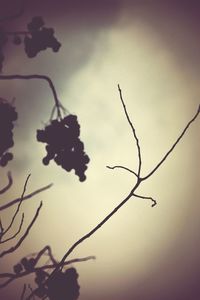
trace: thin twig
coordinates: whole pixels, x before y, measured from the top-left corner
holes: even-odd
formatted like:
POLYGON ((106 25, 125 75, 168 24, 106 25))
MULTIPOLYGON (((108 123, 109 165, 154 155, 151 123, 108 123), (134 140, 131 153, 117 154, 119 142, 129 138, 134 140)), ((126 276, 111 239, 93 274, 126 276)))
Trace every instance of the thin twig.
POLYGON ((11 172, 8 172, 7 175, 8 179, 8 183, 4 188, 0 190, 0 194, 2 194, 6 192, 8 190, 9 190, 13 183, 11 172))
POLYGON ((44 75, 32 74, 34 75, 22 75, 16 74, 14 75, 0 75, 0 80, 17 80, 15 79, 24 80, 40 79, 47 81, 50 87, 54 98, 55 104, 57 110, 58 116, 61 120, 62 118, 61 110, 60 108, 60 104, 59 100, 57 96, 56 90, 52 81, 48 76, 44 75))
POLYGON ((122 103, 125 114, 128 122, 132 130, 134 138, 135 138, 138 154, 138 171, 137 176, 140 177, 141 168, 142 162, 141 155, 141 151, 139 143, 139 140, 137 136, 136 131, 130 119, 128 112, 126 108, 125 102, 124 102, 121 89, 119 83, 118 85, 118 89, 120 97, 120 99, 122 103))
POLYGON ((22 214, 22 218, 20 224, 20 225, 16 233, 12 236, 2 241, 3 240, 0 240, 0 244, 6 243, 7 242, 15 238, 20 232, 21 231, 24 219, 24 213, 22 214))
MULTIPOLYGON (((29 199, 38 194, 48 189, 53 186, 53 183, 50 184, 39 189, 25 196, 24 196, 23 201, 24 203, 24 201, 29 199)), ((4 205, 0 206, 0 211, 4 210, 12 206, 17 204, 17 203, 21 201, 21 198, 17 198, 4 205)))
POLYGON ((35 265, 37 264, 40 259, 45 253, 45 252, 49 253, 46 255, 48 255, 50 259, 53 264, 57 264, 57 262, 54 257, 52 253, 51 247, 47 245, 47 246, 44 247, 37 255, 35 259, 35 265))
POLYGON ((157 206, 157 204, 156 200, 151 197, 144 196, 138 195, 134 193, 133 196, 134 196, 138 198, 151 200, 153 202, 151 206, 154 207, 156 204, 157 206))
POLYGON ((200 112, 200 105, 195 115, 194 116, 188 123, 180 135, 172 146, 162 159, 150 173, 146 176, 140 179, 145 180, 149 178, 149 177, 153 175, 156 171, 164 162, 167 158, 172 152, 176 146, 183 137, 186 132, 190 126, 196 119, 200 112))
POLYGON ((123 169, 133 174, 137 177, 139 176, 136 174, 137 173, 128 168, 120 165, 115 165, 117 166, 105 166, 109 169, 112 169, 119 168, 123 169))
POLYGON ((10 230, 19 212, 21 205, 23 201, 24 196, 27 186, 28 181, 31 175, 29 174, 27 177, 26 181, 25 182, 22 194, 20 198, 20 200, 16 210, 8 227, 5 231, 4 229, 4 235, 10 230))
MULTIPOLYGON (((123 205, 125 205, 128 200, 133 196, 139 197, 145 199, 149 199, 153 202, 154 206, 156 202, 153 198, 140 196, 135 194, 135 192, 140 185, 144 178, 141 178, 140 175, 142 161, 141 160, 141 153, 139 143, 139 141, 135 132, 135 130, 131 121, 130 120, 125 104, 123 100, 121 90, 119 85, 118 84, 118 88, 120 95, 121 102, 122 102, 126 117, 130 126, 131 126, 136 143, 138 151, 138 156, 139 164, 138 168, 137 181, 130 192, 125 198, 125 199, 118 204, 107 216, 90 231, 74 243, 64 255, 63 257, 57 265, 53 272, 51 273, 49 277, 44 283, 44 285, 51 279, 54 274, 63 268, 66 258, 73 252, 76 247, 84 241, 89 238, 107 222, 123 205)), ((32 294, 27 297, 26 300, 30 300, 35 292, 35 289, 32 294)), ((197 115, 189 122, 189 124, 185 127, 189 127, 190 124, 194 121, 197 116, 197 115)), ((172 151, 179 141, 181 139, 179 138, 171 150, 172 151)), ((149 174, 152 174, 157 170, 159 166, 157 166, 153 171, 153 172, 149 174)), ((187 128, 183 131, 182 137, 183 136, 187 128)), ((169 154, 168 154, 162 162, 164 162, 164 161, 169 154)), ((149 175, 144 179, 146 179, 151 175, 149 175)), ((199 107, 198 114, 199 112, 200 108, 199 107)))
POLYGON ((62 269, 64 263, 66 259, 73 251, 76 247, 91 236, 105 224, 120 208, 131 198, 134 192, 137 188, 139 185, 139 183, 138 180, 134 187, 125 199, 110 212, 103 220, 90 231, 73 244, 65 254, 55 269, 50 276, 50 277, 56 272, 60 269, 62 269))
POLYGON ((26 284, 24 284, 22 292, 20 299, 21 300, 25 299, 24 298, 24 297, 26 290, 26 284))
POLYGON ((16 244, 16 245, 12 247, 7 250, 6 250, 1 253, 0 254, 0 258, 17 250, 22 243, 28 235, 30 230, 34 224, 39 215, 40 209, 41 211, 42 203, 41 201, 39 206, 40 207, 38 207, 33 219, 32 220, 28 227, 27 228, 24 234, 23 235, 16 244))

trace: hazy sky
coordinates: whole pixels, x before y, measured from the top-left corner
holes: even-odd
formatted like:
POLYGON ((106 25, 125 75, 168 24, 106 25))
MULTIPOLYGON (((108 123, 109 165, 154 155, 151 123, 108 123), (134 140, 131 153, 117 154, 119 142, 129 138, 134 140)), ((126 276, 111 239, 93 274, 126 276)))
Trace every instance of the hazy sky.
MULTIPOLYGON (((81 184, 73 172, 67 173, 52 162, 48 167, 43 166, 41 161, 45 153, 44 145, 36 141, 36 130, 42 128, 49 118, 53 104, 53 98, 47 83, 40 81, 0 81, 1 97, 11 100, 14 96, 19 117, 15 131, 14 161, 6 169, 0 170, 2 186, 8 169, 13 171, 14 181, 13 188, 3 197, 2 204, 20 195, 27 175, 31 173, 27 193, 53 181, 52 189, 23 204, 27 222, 31 219, 40 201, 44 203, 40 216, 26 241, 14 254, 1 261, 3 271, 10 271, 13 264, 29 253, 36 252, 46 245, 50 244, 55 255, 59 260, 72 244, 96 225, 128 194, 135 182, 135 178, 123 170, 107 170, 106 165, 123 165, 136 170, 137 166, 137 153, 134 140, 121 106, 117 86, 119 82, 132 121, 135 126, 141 145, 143 166, 142 175, 147 174, 159 161, 168 150, 189 120, 193 117, 199 105, 200 47, 199 31, 200 25, 200 6, 197 1, 87 1, 46 1, 27 1, 23 16, 7 24, 10 30, 24 30, 31 17, 39 15, 43 16, 47 27, 53 27, 57 38, 62 44, 60 51, 55 54, 49 50, 40 53, 33 59, 28 59, 21 47, 8 46, 4 69, 4 74, 46 74, 52 78, 60 100, 69 111, 77 115, 81 126, 81 137, 84 142, 86 151, 91 159, 87 173, 87 180, 81 184)), ((143 195, 155 197, 159 205, 151 209, 151 202, 133 198, 107 223, 93 236, 82 244, 72 253, 71 258, 95 255, 98 259, 76 265, 81 289, 80 300, 198 300, 200 296, 199 281, 200 266, 199 251, 200 247, 199 194, 200 163, 199 120, 197 120, 165 163, 138 191, 143 195)), ((21 283, 15 282, 12 289, 0 290, 3 299, 19 299, 15 296, 21 293, 21 283)), ((1 15, 16 11, 20 1, 1 1, 1 15)), ((1 216, 4 222, 8 221, 13 209, 1 216)))

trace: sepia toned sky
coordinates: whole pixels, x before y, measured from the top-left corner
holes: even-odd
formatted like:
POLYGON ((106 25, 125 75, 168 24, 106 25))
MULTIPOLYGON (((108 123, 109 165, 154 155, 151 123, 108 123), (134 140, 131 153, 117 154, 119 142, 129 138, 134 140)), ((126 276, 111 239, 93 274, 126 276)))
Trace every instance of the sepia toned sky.
MULTIPOLYGON (((51 245, 55 257, 59 260, 74 242, 87 233, 127 196, 135 182, 135 177, 124 170, 109 170, 105 166, 122 165, 136 170, 138 162, 136 145, 121 104, 117 87, 120 84, 128 111, 139 138, 142 154, 142 176, 148 174, 167 152, 188 122, 197 111, 200 100, 199 80, 200 76, 200 40, 199 36, 200 20, 200 6, 197 1, 140 1, 104 0, 100 1, 84 0, 30 1, 26 3, 24 15, 6 24, 8 30, 25 30, 27 24, 33 16, 43 16, 46 26, 55 28, 55 37, 63 44, 59 52, 55 54, 49 49, 32 59, 27 58, 22 47, 7 46, 3 74, 40 74, 47 75, 53 80, 59 99, 69 112, 77 115, 81 126, 81 138, 84 142, 86 151, 91 159, 86 175, 88 179, 81 184, 73 172, 67 173, 52 162, 48 167, 42 165, 42 159, 45 154, 45 145, 36 141, 36 130, 43 128, 49 119, 54 102, 48 84, 39 80, 27 81, 0 81, 0 96, 9 100, 15 99, 15 103, 19 116, 14 133, 15 143, 13 150, 15 158, 6 169, 0 169, 1 185, 6 184, 6 172, 11 169, 14 180, 13 188, 1 198, 3 203, 20 196, 27 174, 32 173, 27 188, 28 193, 49 183, 55 183, 51 189, 23 203, 22 209, 25 213, 25 226, 31 220, 41 200, 43 201, 43 207, 39 217, 30 234, 23 244, 13 255, 6 257, 0 261, 2 272, 10 272, 14 264, 27 254, 37 252, 46 245, 51 245)), ((152 209, 150 201, 132 198, 96 233, 77 247, 69 258, 74 258, 95 255, 97 260, 79 263, 75 265, 79 274, 80 292, 80 300, 198 300, 200 296, 199 280, 200 268, 199 253, 200 249, 199 186, 200 181, 199 138, 200 123, 198 118, 192 125, 171 155, 154 175, 142 184, 138 191, 141 195, 154 197, 158 204, 152 209)), ((0 291, 1 299, 19 299, 24 281, 19 281, 0 291)), ((1 2, 1 16, 17 11, 21 1, 2 1, 1 2)), ((13 208, 0 215, 4 223, 9 222, 13 208)))

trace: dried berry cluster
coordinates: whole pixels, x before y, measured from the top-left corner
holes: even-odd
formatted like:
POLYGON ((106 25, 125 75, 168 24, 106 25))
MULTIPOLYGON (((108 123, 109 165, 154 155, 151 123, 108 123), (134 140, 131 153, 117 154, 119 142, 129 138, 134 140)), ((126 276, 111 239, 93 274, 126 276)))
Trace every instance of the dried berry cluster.
POLYGON ((4 55, 5 47, 8 41, 9 41, 8 37, 11 36, 12 38, 12 44, 17 45, 24 44, 25 52, 29 58, 35 57, 39 52, 48 48, 51 48, 54 52, 58 52, 61 45, 58 41, 54 35, 54 28, 48 28, 44 27, 44 22, 42 17, 37 16, 32 18, 32 21, 27 25, 28 31, 26 32, 7 32, 2 28, 0 28, 0 72, 2 71, 4 59, 4 55), (25 35, 24 39, 21 37, 25 35))
POLYGON ((17 117, 18 117, 17 113, 12 105, 8 103, 4 100, 0 98, 0 165, 3 167, 7 165, 8 161, 13 159, 13 154, 9 152, 8 151, 9 148, 13 147, 14 143, 13 138, 13 134, 12 129, 13 131, 14 126, 13 122, 16 121, 17 117))
MULTIPOLYGON (((42 18, 40 17, 34 17, 31 22, 27 25, 29 32, 30 37, 27 35, 24 40, 25 47, 25 51, 27 55, 27 56, 31 58, 36 56, 39 51, 45 50, 50 47, 54 52, 58 51, 61 45, 54 36, 54 32, 53 28, 48 28, 44 27, 44 22, 42 18)), ((18 40, 16 40, 17 44, 18 40)))
POLYGON ((48 166, 50 160, 54 159, 54 161, 64 169, 69 172, 73 169, 75 170, 75 174, 78 176, 80 181, 84 181, 86 179, 85 172, 87 168, 87 164, 89 163, 89 157, 85 154, 84 149, 84 145, 79 138, 80 132, 80 126, 77 120, 77 116, 73 115, 67 115, 64 119, 60 120, 55 120, 51 121, 50 125, 46 126, 44 130, 37 130, 37 140, 47 144, 46 148, 47 154, 43 159, 43 163, 48 166))
POLYGON ((26 257, 22 259, 20 263, 16 264, 13 268, 14 272, 17 274, 19 274, 23 272, 24 271, 28 272, 32 272, 34 270, 35 264, 35 259, 33 258, 27 259, 26 257))
POLYGON ((79 287, 77 279, 78 279, 78 275, 75 268, 70 268, 65 271, 66 272, 59 271, 54 274, 49 278, 49 274, 44 271, 45 270, 39 269, 35 272, 36 276, 35 281, 38 286, 38 287, 35 291, 35 295, 39 297, 40 298, 47 297, 51 300, 77 300, 79 296, 79 291, 80 287, 79 287))

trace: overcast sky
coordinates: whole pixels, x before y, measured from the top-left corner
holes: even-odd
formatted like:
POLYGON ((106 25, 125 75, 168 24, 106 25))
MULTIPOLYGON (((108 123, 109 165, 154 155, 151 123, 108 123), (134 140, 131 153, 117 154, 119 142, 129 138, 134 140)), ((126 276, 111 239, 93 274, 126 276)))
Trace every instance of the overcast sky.
MULTIPOLYGON (((142 175, 146 175, 163 157, 188 122, 196 112, 199 104, 200 48, 199 32, 200 24, 200 6, 197 1, 87 1, 37 1, 27 1, 24 14, 6 25, 9 30, 25 30, 27 24, 33 16, 42 15, 47 27, 54 27, 55 35, 62 45, 59 52, 55 54, 50 49, 40 53, 33 59, 27 58, 22 47, 16 48, 10 44, 7 48, 3 74, 47 74, 54 82, 60 102, 72 113, 77 115, 81 126, 81 137, 91 161, 86 174, 87 180, 81 184, 73 172, 67 173, 52 162, 46 168, 41 162, 45 152, 44 144, 36 142, 36 130, 42 128, 49 119, 54 102, 48 83, 37 80, 31 81, 0 81, 0 96, 10 100, 14 97, 19 116, 15 130, 14 160, 6 169, 0 170, 2 184, 6 182, 6 170, 12 170, 14 181, 13 188, 3 198, 2 203, 20 195, 27 175, 31 173, 27 193, 53 181, 52 189, 23 204, 27 223, 32 217, 41 199, 44 203, 41 214, 30 234, 19 250, 1 261, 2 269, 9 272, 13 264, 29 253, 36 252, 49 243, 55 255, 59 260, 72 244, 96 225, 128 194, 135 182, 135 178, 129 173, 123 170, 107 170, 106 165, 122 165, 137 170, 137 153, 132 133, 124 114, 117 89, 117 83, 121 86, 126 105, 140 141, 143 162, 142 175)), ((81 290, 80 300, 170 300, 198 300, 200 296, 199 283, 200 262, 199 257, 200 238, 199 231, 199 182, 200 170, 199 153, 200 149, 199 136, 200 123, 198 119, 192 126, 167 161, 138 191, 143 195, 154 197, 159 204, 152 209, 149 200, 132 199, 107 223, 93 236, 80 245, 72 254, 71 258, 95 255, 98 259, 77 265, 81 290)), ((0 10, 2 16, 18 10, 20 1, 3 1, 0 10)), ((22 282, 13 284, 13 289, 1 290, 3 299, 16 299, 16 292, 20 295, 22 282)), ((12 210, 1 216, 4 222, 8 221, 12 210)))

